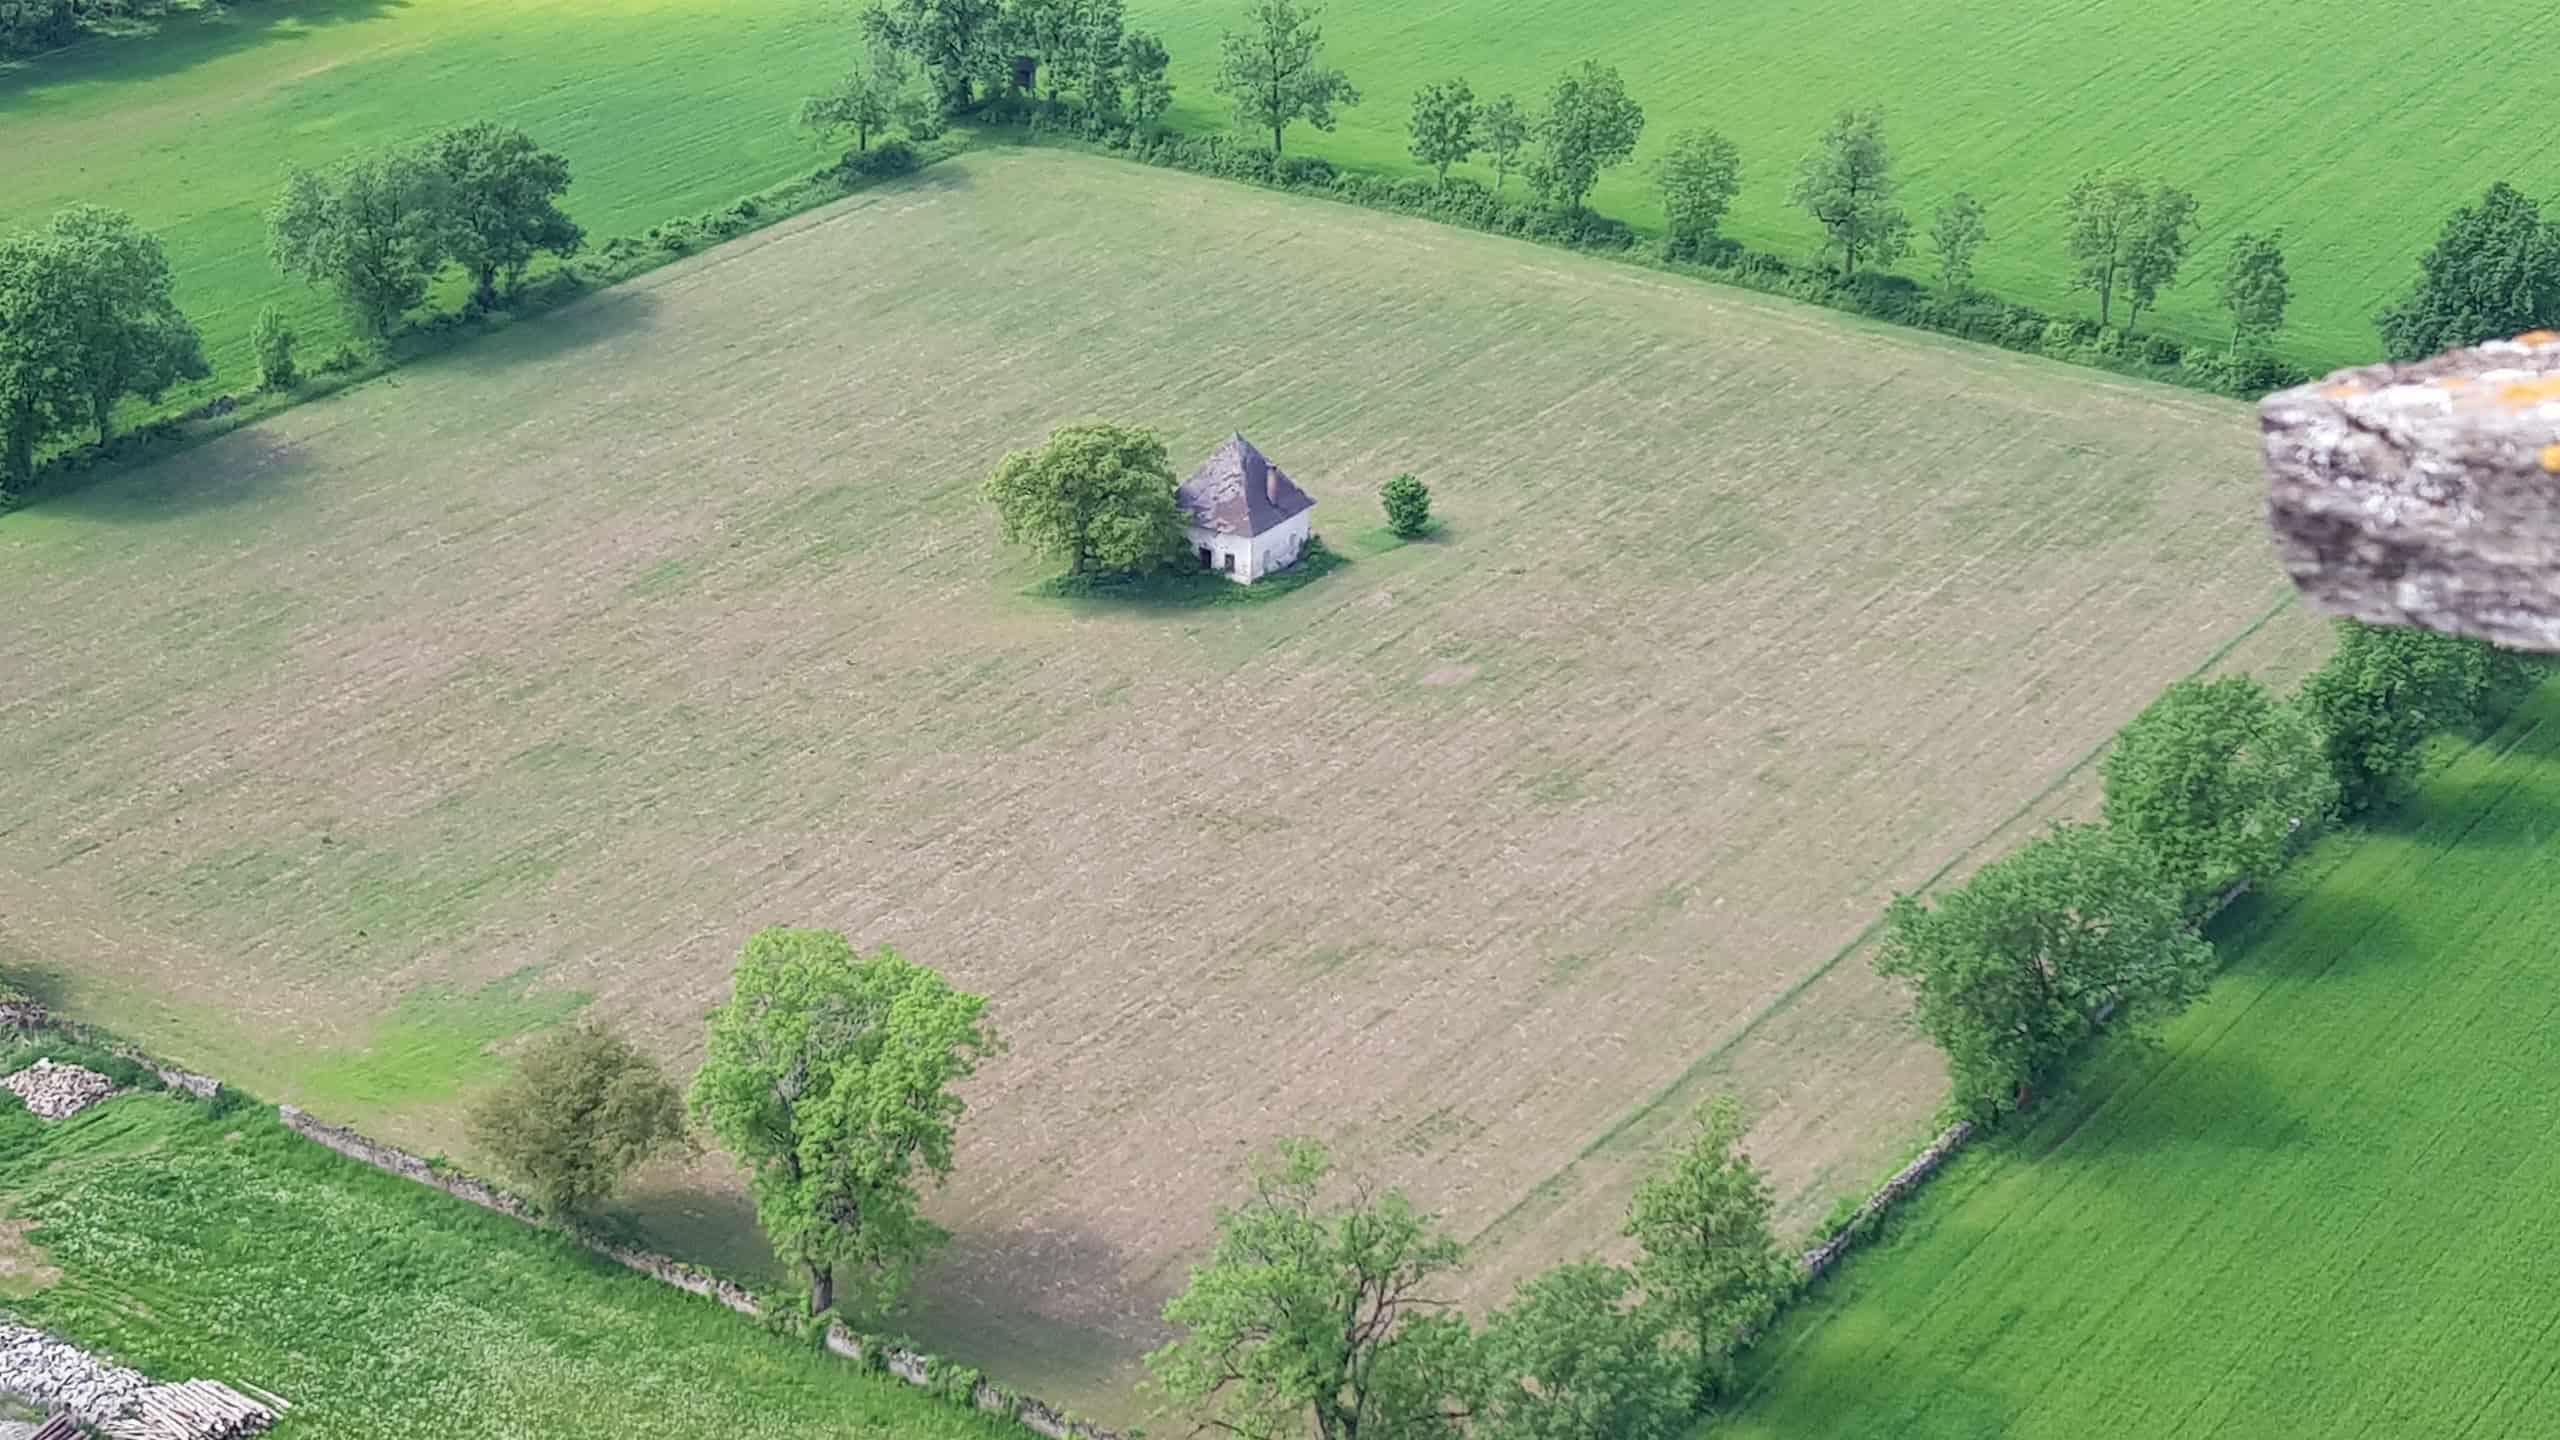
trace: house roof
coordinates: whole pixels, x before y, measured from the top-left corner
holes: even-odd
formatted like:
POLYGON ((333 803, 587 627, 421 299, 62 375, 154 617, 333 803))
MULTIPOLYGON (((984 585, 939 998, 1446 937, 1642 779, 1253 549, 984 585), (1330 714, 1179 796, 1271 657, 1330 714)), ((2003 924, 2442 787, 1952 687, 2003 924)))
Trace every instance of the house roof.
POLYGON ((1258 535, 1307 510, 1316 503, 1239 433, 1222 443, 1177 490, 1177 500, 1191 525, 1223 534, 1249 537, 1258 535))

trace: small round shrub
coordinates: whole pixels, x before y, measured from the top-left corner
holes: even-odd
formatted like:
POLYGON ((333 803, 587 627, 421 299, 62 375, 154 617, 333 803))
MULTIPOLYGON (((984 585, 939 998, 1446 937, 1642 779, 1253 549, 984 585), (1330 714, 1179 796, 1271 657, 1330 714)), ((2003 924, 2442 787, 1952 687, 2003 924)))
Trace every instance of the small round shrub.
POLYGON ((1397 537, 1411 539, 1424 533, 1430 525, 1430 496, 1427 486, 1411 473, 1399 475, 1382 487, 1381 499, 1389 530, 1397 537))

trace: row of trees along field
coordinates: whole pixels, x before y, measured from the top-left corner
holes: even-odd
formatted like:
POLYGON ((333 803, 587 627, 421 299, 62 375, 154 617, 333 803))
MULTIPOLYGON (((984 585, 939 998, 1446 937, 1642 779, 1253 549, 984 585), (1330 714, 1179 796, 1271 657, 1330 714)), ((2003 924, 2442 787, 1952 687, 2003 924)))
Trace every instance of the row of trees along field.
POLYGON ((2246 676, 2180 681, 2124 729, 2105 760, 2102 822, 2059 826, 1935 900, 1899 897, 1888 912, 1876 969, 1913 987, 1918 1022, 1946 1053, 1959 1105, 1982 1118, 2029 1104, 2038 1085, 2103 1023, 2141 1031, 2182 1010, 2202 994, 2216 967, 2199 927, 2231 894, 2267 877, 2324 825, 2369 814, 2416 774, 2430 736, 2473 731, 2499 718, 2550 671, 2546 662, 2470 640, 2341 622, 2334 656, 2284 700, 2246 676))

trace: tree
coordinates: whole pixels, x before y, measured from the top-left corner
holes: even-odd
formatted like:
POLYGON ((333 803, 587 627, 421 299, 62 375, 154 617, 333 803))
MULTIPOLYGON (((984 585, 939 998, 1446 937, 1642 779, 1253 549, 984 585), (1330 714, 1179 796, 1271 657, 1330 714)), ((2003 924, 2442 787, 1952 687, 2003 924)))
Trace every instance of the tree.
POLYGON ((1666 249, 1676 259, 1705 254, 1741 185, 1741 164, 1738 147, 1715 130, 1691 129, 1674 136, 1659 163, 1657 175, 1667 224, 1666 249))
POLYGON ((1044 100, 1054 106, 1071 91, 1098 117, 1117 111, 1119 104, 1118 74, 1123 54, 1124 9, 1121 0, 1011 0, 998 26, 1034 58, 1044 100))
POLYGON ((503 289, 511 296, 535 255, 546 252, 564 259, 584 247, 584 231, 557 206, 571 179, 565 158, 543 149, 523 130, 481 122, 442 131, 427 142, 427 152, 446 180, 446 199, 452 210, 447 240, 451 255, 474 280, 474 302, 485 310, 498 307, 503 289))
POLYGON ((1355 1183, 1343 1205, 1328 1205, 1325 1194, 1333 1166, 1324 1148, 1310 1141, 1283 1142, 1253 1164, 1251 1196, 1242 1207, 1218 1213, 1216 1243, 1207 1262, 1192 1269, 1184 1291, 1165 1307, 1165 1318, 1189 1333, 1147 1358, 1161 1389, 1173 1401, 1203 1408, 1207 1425, 1245 1440, 1397 1440, 1458 1434, 1453 1427, 1471 1380, 1471 1348, 1464 1321, 1430 1290, 1454 1271, 1463 1252, 1399 1193, 1355 1183))
POLYGON ((2244 336, 2257 343, 2280 331, 2290 298, 2289 278, 2282 250, 2282 234, 2245 232, 2234 237, 2219 291, 2221 302, 2232 318, 2232 336, 2227 354, 2236 355, 2244 336))
POLYGON ((1481 119, 1485 152, 1497 176, 1497 193, 1501 192, 1531 134, 1531 121, 1515 96, 1506 93, 1497 97, 1485 107, 1481 119))
POLYGON ((799 113, 800 124, 827 137, 848 129, 854 133, 857 153, 867 153, 872 136, 888 129, 896 120, 897 89, 873 65, 857 65, 835 88, 804 100, 799 113))
POLYGON ((1426 485, 1409 472, 1389 480, 1381 490, 1382 505, 1390 532, 1400 538, 1411 539, 1423 534, 1429 527, 1430 495, 1426 485))
POLYGON ((2075 264, 2074 288, 2095 290, 2099 298, 2101 327, 2110 322, 2112 300, 2143 227, 2146 195, 2139 182, 2121 175, 2094 173, 2075 185, 2068 198, 2067 248, 2075 264))
POLYGON ((2324 752, 2344 806, 2351 811, 2370 807, 2419 770, 2425 740, 2435 734, 2463 729, 2477 721, 2490 678, 2493 648, 2476 641, 2414 629, 2340 621, 2336 648, 2329 660, 2302 683, 2301 701, 2322 734, 2324 752))
POLYGON ((2279 704, 2254 679, 2239 674, 2209 681, 2189 679, 2175 683, 2120 732, 2106 759, 2104 813, 2108 827, 2147 846, 2189 920, 2201 919, 2224 890, 2274 874, 2297 827, 2316 823, 2333 809, 2338 796, 2317 729, 2301 711, 2279 704))
POLYGON ((64 360, 86 406, 86 417, 102 445, 111 438, 113 406, 128 394, 156 400, 174 384, 211 375, 198 333, 173 301, 171 272, 160 242, 121 212, 92 205, 73 205, 54 216, 45 234, 65 254, 71 289, 64 298, 72 331, 64 360))
POLYGON ((1938 208, 1929 235, 1938 256, 1942 288, 1950 295, 1965 294, 1973 288, 1973 257, 1988 239, 1984 208, 1969 193, 1960 191, 1938 208))
POLYGON ((79 298, 83 283, 68 250, 48 235, 0 233, 0 494, 22 494, 32 482, 35 449, 87 420, 90 401, 78 378, 79 298))
POLYGON ((70 43, 80 35, 82 16, 77 0, 0 0, 0 57, 29 54, 70 43))
POLYGON ((2058 826, 2019 851, 1987 866, 1932 908, 1905 894, 1889 907, 1876 970, 1915 987, 1918 1021, 1947 1055, 1957 1099, 1977 1109, 1992 1110, 2007 1098, 2024 1108, 2034 1080, 2091 1031, 2100 1012, 2112 1003, 2118 1023, 2141 1029, 2183 1009, 2204 991, 2214 963, 2211 947, 2186 925, 2174 892, 2140 842, 2098 825, 2058 826))
POLYGON ((1470 159, 1477 148, 1478 105, 1466 80, 1458 78, 1425 86, 1415 94, 1410 121, 1410 150, 1416 161, 1434 170, 1437 182, 1445 184, 1449 167, 1470 159))
POLYGON ((2128 306, 2127 333, 2134 329, 2141 311, 2151 305, 2162 291, 2173 286, 2190 249, 2198 204, 2190 191, 2157 182, 2143 193, 2139 224, 2135 228, 2122 273, 2128 306))
POLYGON ((449 257, 452 238, 450 182, 445 172, 416 149, 402 149, 362 158, 326 174, 297 169, 290 173, 285 191, 269 215, 271 256, 280 269, 335 292, 359 334, 377 343, 387 341, 405 312, 422 302, 433 275, 449 257))
POLYGON ((859 1266, 876 1304, 895 1298, 913 1261, 948 1238, 919 1212, 918 1182, 949 1175, 956 1125, 967 1107, 950 1089, 998 1046, 981 997, 956 990, 941 975, 885 947, 863 956, 835 931, 775 928, 752 936, 740 958, 731 999, 710 1018, 706 1058, 690 1089, 692 1109, 747 1171, 760 1223, 781 1262, 802 1267, 810 1286, 813 1315, 834 1308, 837 1266, 859 1266))
POLYGON ((1532 187, 1540 196, 1558 201, 1569 212, 1578 212, 1601 171, 1625 161, 1633 152, 1645 124, 1642 109, 1626 95, 1618 70, 1587 60, 1557 78, 1550 89, 1547 109, 1535 127, 1539 147, 1528 172, 1532 187))
POLYGON ((888 4, 875 3, 865 11, 861 23, 866 49, 875 56, 887 49, 912 60, 928 76, 944 114, 957 114, 969 108, 1006 65, 1002 0, 891 0, 888 4))
POLYGON ((2408 294, 2376 315, 2387 358, 2402 362, 2535 329, 2560 326, 2560 227, 2544 222, 2536 203, 2503 181, 2492 185, 2477 205, 2459 208, 2445 223, 2434 246, 2421 258, 2421 278, 2408 294))
POLYGON ((1665 1329, 1685 1335, 1699 1362, 1698 1382, 1704 1387, 1722 1383, 1740 1332, 1766 1320, 1786 1293, 1792 1276, 1772 1231, 1773 1194, 1763 1175, 1740 1149, 1745 1127, 1739 1105, 1728 1095, 1701 1109, 1693 1138, 1668 1169, 1645 1183, 1634 1197, 1624 1232, 1642 1247, 1635 1271, 1651 1303, 1665 1313, 1665 1329))
POLYGON ((1300 12, 1293 0, 1256 0, 1246 33, 1227 32, 1222 39, 1220 70, 1213 89, 1232 102, 1240 125, 1271 133, 1274 156, 1281 153, 1285 129, 1300 120, 1328 133, 1334 126, 1334 107, 1356 107, 1361 97, 1342 72, 1320 65, 1321 38, 1315 11, 1300 12))
POLYGON ((269 305, 262 308, 253 326, 251 343, 259 368, 261 388, 270 391, 290 390, 299 378, 294 352, 299 338, 277 306, 269 305))
POLYGON ((1841 110, 1800 164, 1798 177, 1790 193, 1791 201, 1811 215, 1826 233, 1826 248, 1842 254, 1844 276, 1854 276, 1861 256, 1877 267, 1893 264, 1908 248, 1909 223, 1904 211, 1893 200, 1898 189, 1891 156, 1882 136, 1882 111, 1874 106, 1841 110))
POLYGON ((1160 38, 1150 33, 1132 31, 1124 38, 1121 65, 1126 90, 1125 107, 1129 120, 1141 130, 1155 125, 1170 107, 1174 90, 1167 78, 1170 57, 1160 38))
POLYGON ((1009 453, 983 486, 984 497, 997 508, 1006 543, 1027 542, 1040 551, 1068 558, 1071 573, 1082 574, 1091 569, 1128 573, 1148 573, 1181 553, 1185 531, 1174 493, 1176 487, 1162 439, 1148 431, 1100 423, 1062 426, 1040 450, 1009 453))
POLYGON ((1624 1269, 1595 1263, 1562 1264, 1520 1285, 1511 1304, 1491 1317, 1481 1342, 1483 1389, 1471 1434, 1479 1440, 1675 1440, 1693 1428, 1694 1387, 1680 1356, 1663 1342, 1657 1313, 1630 1304, 1635 1280, 1624 1269))
POLYGON ((526 1188, 545 1214, 588 1217, 612 1193, 630 1168, 682 1137, 684 1129, 683 1099, 656 1064, 615 1031, 589 1023, 551 1031, 528 1046, 512 1075, 473 1107, 468 1122, 473 1141, 526 1188))

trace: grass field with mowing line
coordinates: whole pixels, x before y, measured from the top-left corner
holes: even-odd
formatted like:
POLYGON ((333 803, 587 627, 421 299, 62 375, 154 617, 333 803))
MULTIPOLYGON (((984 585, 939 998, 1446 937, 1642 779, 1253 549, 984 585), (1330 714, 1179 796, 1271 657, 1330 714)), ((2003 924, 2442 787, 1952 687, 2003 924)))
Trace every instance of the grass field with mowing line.
MULTIPOLYGON (((2266 557, 2247 408, 1464 232, 1089 157, 1030 150, 968 156, 133 474, 0 519, 0 672, 0 967, 203 1067, 430 1149, 463 1150, 453 1115, 520 1035, 591 1003, 684 1069, 746 933, 772 922, 828 924, 901 947, 987 995, 1013 1049, 973 1083, 957 1182, 936 1208, 960 1239, 924 1280, 916 1332, 935 1347, 1088 1409, 1116 1385, 1252 1143, 1314 1129, 1483 1240, 1482 1288, 1614 1230, 1630 1186, 1706 1084, 1744 1090, 1798 1226, 1884 1169, 1944 1094, 1937 1057, 1900 1023, 1900 998, 1840 955, 1888 898, 2079 791, 2053 787, 2166 683, 2248 636, 2234 663, 2282 670, 2321 643, 2266 557), (1003 452, 1094 414, 1163 426, 1182 466, 1240 427, 1311 489, 1335 568, 1260 604, 1057 596, 1050 567, 999 551, 976 487, 1003 452), (1380 549, 1375 486, 1409 468, 1435 487, 1436 538, 1380 549)), ((710 1173, 656 1177, 644 1208, 680 1249, 748 1264, 734 1190, 710 1173)))
POLYGON ((200 1376, 259 1385, 292 1402, 277 1440, 401 1440, 476 1433, 539 1440, 668 1434, 855 1440, 1008 1440, 1028 1432, 951 1406, 579 1251, 566 1241, 337 1157, 285 1131, 264 1108, 214 1115, 201 1105, 152 1094, 114 1100, 65 1122, 41 1122, 0 1094, 0 1308, 168 1381, 200 1376))
POLYGON ((2170 1028, 2164 1049, 2112 1044, 2030 1123, 1969 1154, 1760 1348, 1760 1388, 1722 1434, 1753 1439, 1909 1440, 2325 1436, 2508 1436, 2542 1432, 2554 1393, 2560 1303, 2539 1260, 2560 1243, 2560 1157, 2549 1144, 2560 1110, 2550 1083, 2560 1052, 2560 687, 2534 699, 2499 736, 2458 756, 2378 831, 2337 837, 2220 927, 2231 964, 2208 1000, 2170 1028))

